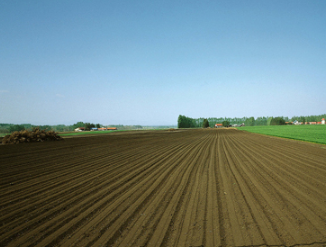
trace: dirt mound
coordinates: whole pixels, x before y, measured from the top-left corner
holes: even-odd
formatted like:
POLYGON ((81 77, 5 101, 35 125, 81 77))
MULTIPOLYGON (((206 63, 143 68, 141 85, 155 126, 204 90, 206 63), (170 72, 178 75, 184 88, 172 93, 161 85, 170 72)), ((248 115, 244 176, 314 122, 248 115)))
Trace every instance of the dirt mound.
POLYGON ((59 140, 63 140, 63 138, 59 136, 56 132, 52 131, 40 130, 39 128, 35 128, 31 131, 27 130, 13 132, 11 135, 6 135, 2 140, 2 144, 15 144, 33 142, 54 141, 59 140))

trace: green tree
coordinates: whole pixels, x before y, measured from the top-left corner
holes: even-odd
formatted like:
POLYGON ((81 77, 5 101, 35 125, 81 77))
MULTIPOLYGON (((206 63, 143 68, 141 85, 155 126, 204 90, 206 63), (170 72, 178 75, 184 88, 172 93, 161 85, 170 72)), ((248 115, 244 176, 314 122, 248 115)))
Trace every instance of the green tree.
POLYGON ((17 125, 10 125, 9 130, 10 133, 17 131, 21 131, 26 129, 25 128, 24 125, 20 125, 16 124, 17 125))
POLYGON ((100 124, 98 124, 100 123, 96 124, 96 128, 101 128, 100 124))
POLYGON ((210 117, 212 118, 208 118, 209 126, 212 128, 214 128, 216 123, 218 123, 218 119, 216 118, 210 117))
POLYGON ((267 125, 271 125, 271 121, 273 118, 274 117, 269 117, 267 120, 267 125))
POLYGON ((73 125, 73 129, 75 129, 81 127, 85 127, 85 123, 84 123, 80 121, 81 122, 78 122, 74 124, 73 125))
POLYGON ((74 130, 73 125, 66 125, 68 126, 61 124, 53 126, 52 125, 52 129, 56 132, 61 132, 72 131, 74 130))
POLYGON ((203 122, 202 128, 203 127, 204 128, 208 128, 209 126, 209 124, 208 119, 204 119, 203 122))
POLYGON ((277 118, 272 118, 271 123, 270 121, 270 125, 285 125, 285 120, 281 117, 275 117, 277 118))
POLYGON ((249 117, 251 118, 247 118, 245 122, 245 125, 248 126, 254 126, 255 125, 255 121, 254 117, 249 117))
POLYGON ((194 119, 181 115, 179 115, 178 120, 178 128, 192 128, 197 127, 196 119, 194 119))
POLYGON ((222 122, 223 127, 229 127, 230 126, 230 122, 226 120, 222 122))
POLYGON ((265 117, 258 117, 255 121, 255 125, 257 126, 258 125, 267 125, 267 118, 265 117))
POLYGON ((95 128, 95 124, 91 123, 85 123, 85 130, 89 130, 88 131, 92 128, 95 128))
POLYGON ((304 116, 303 118, 302 116, 301 121, 303 125, 304 125, 306 121, 304 116))
POLYGON ((181 115, 179 115, 178 120, 178 128, 185 128, 186 126, 185 120, 185 116, 181 115))

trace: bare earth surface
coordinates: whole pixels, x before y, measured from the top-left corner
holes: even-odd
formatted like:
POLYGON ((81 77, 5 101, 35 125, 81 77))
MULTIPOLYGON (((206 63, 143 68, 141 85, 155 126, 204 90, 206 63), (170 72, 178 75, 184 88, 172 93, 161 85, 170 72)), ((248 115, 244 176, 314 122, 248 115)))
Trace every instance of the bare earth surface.
POLYGON ((205 130, 135 132, 89 137, 69 138, 64 141, 0 146, 0 246, 184 246, 326 246, 326 151, 325 146, 274 138, 235 130, 205 130))

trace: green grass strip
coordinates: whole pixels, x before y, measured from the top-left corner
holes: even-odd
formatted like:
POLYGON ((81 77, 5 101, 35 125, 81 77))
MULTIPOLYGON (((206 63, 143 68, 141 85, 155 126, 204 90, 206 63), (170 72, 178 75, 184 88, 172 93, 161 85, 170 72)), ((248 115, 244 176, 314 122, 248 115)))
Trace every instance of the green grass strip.
POLYGON ((326 125, 283 125, 281 126, 251 126, 239 127, 236 129, 247 131, 253 133, 263 134, 273 136, 291 139, 304 141, 322 144, 326 144, 326 125))

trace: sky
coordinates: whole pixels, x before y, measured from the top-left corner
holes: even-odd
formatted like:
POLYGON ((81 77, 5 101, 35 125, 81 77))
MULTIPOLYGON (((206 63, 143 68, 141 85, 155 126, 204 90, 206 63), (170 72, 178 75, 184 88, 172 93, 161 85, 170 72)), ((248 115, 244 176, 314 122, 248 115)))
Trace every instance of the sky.
POLYGON ((140 1, 84 0, 10 0, 0 0, 0 123, 31 123, 37 125, 73 124, 79 121, 106 124, 143 125, 176 125, 179 114, 194 118, 205 117, 241 117, 317 115, 326 113, 326 0, 213 0, 209 1, 187 0, 144 0, 140 1))

